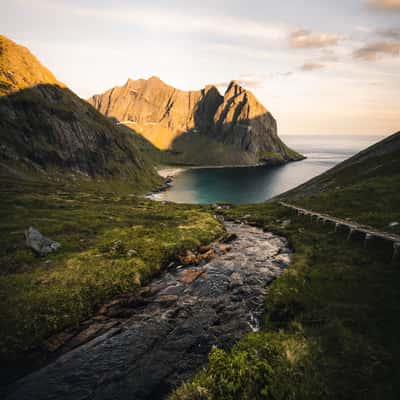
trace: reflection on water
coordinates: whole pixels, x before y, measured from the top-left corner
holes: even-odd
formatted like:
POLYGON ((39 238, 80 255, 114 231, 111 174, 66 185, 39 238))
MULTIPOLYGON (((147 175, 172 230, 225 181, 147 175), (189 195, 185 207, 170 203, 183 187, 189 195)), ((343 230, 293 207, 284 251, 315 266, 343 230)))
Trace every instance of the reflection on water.
POLYGON ((160 195, 160 199, 181 203, 191 203, 202 204, 218 202, 228 202, 237 204, 246 203, 259 203, 290 189, 318 175, 373 143, 382 138, 375 136, 338 136, 334 137, 306 136, 283 136, 283 140, 291 147, 307 156, 306 160, 290 163, 286 165, 277 167, 212 168, 196 169, 189 169, 176 176, 173 187, 160 195))

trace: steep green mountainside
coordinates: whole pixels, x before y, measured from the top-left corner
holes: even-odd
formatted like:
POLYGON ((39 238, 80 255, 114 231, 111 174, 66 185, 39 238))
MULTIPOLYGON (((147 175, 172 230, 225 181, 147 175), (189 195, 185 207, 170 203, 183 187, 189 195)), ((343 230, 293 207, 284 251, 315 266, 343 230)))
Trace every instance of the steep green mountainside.
POLYGON ((283 194, 272 200, 280 199, 318 211, 324 212, 338 217, 352 219, 357 222, 373 226, 388 231, 400 233, 400 224, 391 225, 392 222, 400 222, 400 131, 371 146, 319 176, 288 192, 283 194))
POLYGON ((0 52, 0 66, 7 66, 8 76, 11 72, 16 85, 5 90, 6 86, 4 75, 0 75, 3 90, 3 94, 0 98, 0 176, 4 179, 37 179, 54 181, 67 180, 72 184, 82 182, 90 184, 99 183, 104 187, 108 185, 133 192, 145 191, 158 184, 160 179, 156 173, 149 158, 140 153, 132 136, 124 132, 67 88, 60 86, 51 74, 42 71, 46 71, 28 50, 15 44, 4 37, 0 37, 1 46, 12 50, 0 52), (12 71, 14 58, 20 61, 12 71))

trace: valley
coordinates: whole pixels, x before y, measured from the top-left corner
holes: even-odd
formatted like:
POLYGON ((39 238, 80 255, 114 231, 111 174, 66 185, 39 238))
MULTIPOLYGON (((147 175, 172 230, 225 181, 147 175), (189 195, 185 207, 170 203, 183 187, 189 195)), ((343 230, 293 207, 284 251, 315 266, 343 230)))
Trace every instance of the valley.
POLYGON ((303 154, 287 146, 278 135, 276 119, 240 81, 230 81, 222 95, 214 84, 197 91, 180 91, 155 77, 129 81, 84 101, 42 65, 29 50, 0 35, 0 394, 7 399, 164 399, 175 400, 398 399, 400 389, 397 365, 400 356, 398 311, 400 306, 400 259, 393 256, 393 244, 376 237, 365 246, 365 239, 329 224, 318 224, 295 212, 300 209, 318 215, 325 214, 347 226, 366 225, 396 239, 400 233, 400 133, 395 133, 359 152, 346 149, 341 160, 334 148, 329 162, 322 156, 306 171, 303 154), (144 196, 163 187, 166 176, 188 167, 207 174, 218 196, 192 196, 197 201, 154 201, 144 196), (217 178, 219 173, 233 176, 228 191, 217 178), (279 171, 292 170, 279 181, 279 171), (40 240, 51 250, 42 253, 40 240), (278 179, 278 189, 270 189, 278 179))

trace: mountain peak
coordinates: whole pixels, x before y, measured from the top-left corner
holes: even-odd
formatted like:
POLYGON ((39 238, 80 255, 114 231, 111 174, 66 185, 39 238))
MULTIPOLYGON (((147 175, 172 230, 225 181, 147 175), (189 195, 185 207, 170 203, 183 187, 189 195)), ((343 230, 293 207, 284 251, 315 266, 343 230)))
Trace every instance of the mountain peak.
POLYGON ((149 78, 147 79, 150 81, 157 81, 162 82, 162 80, 157 76, 154 75, 149 78))
POLYGON ((181 162, 217 164, 257 164, 261 162, 284 162, 294 159, 293 154, 278 137, 276 122, 272 116, 250 91, 245 90, 237 81, 231 81, 223 97, 215 85, 207 85, 202 90, 185 91, 177 89, 164 83, 157 77, 152 77, 147 80, 135 81, 134 95, 122 88, 111 89, 101 95, 92 97, 89 101, 96 109, 108 116, 115 118, 131 127, 161 149, 168 149, 179 155, 181 162))
POLYGON ((232 80, 229 84, 224 95, 229 97, 236 96, 246 91, 236 80, 232 80))
POLYGON ((58 81, 52 73, 40 63, 37 59, 26 47, 19 45, 4 35, 0 35, 0 96, 9 94, 25 88, 32 87, 41 84, 55 84, 61 86, 66 86, 58 81))

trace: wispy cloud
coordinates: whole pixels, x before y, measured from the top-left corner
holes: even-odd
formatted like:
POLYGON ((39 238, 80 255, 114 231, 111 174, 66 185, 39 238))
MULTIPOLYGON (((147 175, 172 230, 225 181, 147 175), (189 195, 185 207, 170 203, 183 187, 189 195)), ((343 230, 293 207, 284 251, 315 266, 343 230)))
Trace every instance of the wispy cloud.
MULTIPOLYGON (((249 89, 256 89, 264 87, 265 82, 277 79, 282 79, 290 77, 294 73, 290 71, 286 71, 284 72, 274 72, 266 74, 251 74, 241 75, 236 81, 242 86, 249 89)), ((225 88, 229 85, 230 81, 225 81, 214 84, 216 86, 221 88, 225 88)))
POLYGON ((301 66, 299 68, 300 70, 305 71, 312 71, 321 69, 325 67, 324 64, 319 63, 310 61, 311 62, 306 62, 301 66))
POLYGON ((388 29, 377 30, 377 34, 383 37, 385 37, 391 39, 400 39, 400 28, 386 28, 388 29))
POLYGON ((290 47, 295 48, 322 48, 337 45, 341 39, 339 35, 326 33, 312 33, 311 31, 304 29, 300 29, 292 32, 289 36, 289 43, 290 47))
POLYGON ((118 7, 113 5, 107 8, 85 6, 77 7, 71 7, 71 5, 63 1, 57 1, 43 0, 39 2, 32 0, 16 0, 24 4, 65 13, 69 13, 81 17, 99 19, 110 22, 135 24, 135 26, 144 29, 167 33, 204 33, 234 37, 258 39, 263 41, 275 42, 278 40, 284 40, 288 29, 283 24, 263 23, 250 19, 230 16, 219 16, 191 14, 173 10, 158 7, 146 6, 132 6, 118 7))
POLYGON ((319 58, 319 60, 323 62, 334 63, 339 61, 339 57, 335 52, 330 49, 324 49, 324 51, 323 52, 319 58))
POLYGON ((399 11, 400 13, 400 0, 368 0, 368 5, 372 8, 381 10, 392 11, 399 11))
POLYGON ((358 49, 353 52, 353 57, 357 59, 361 59, 365 61, 375 61, 382 57, 387 56, 395 57, 400 55, 400 42, 377 42, 368 44, 358 49))
MULTIPOLYGON (((262 77, 255 75, 242 75, 235 81, 246 88, 254 89, 259 88, 263 86, 264 80, 262 77)), ((223 88, 227 87, 229 85, 230 81, 223 81, 225 82, 220 82, 215 84, 215 86, 223 88)))

